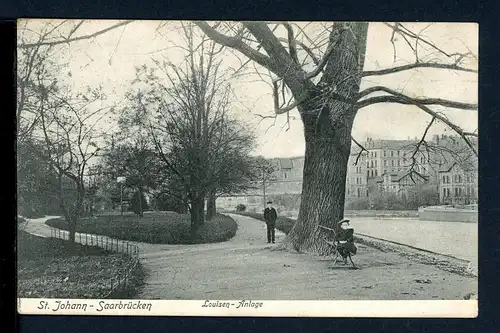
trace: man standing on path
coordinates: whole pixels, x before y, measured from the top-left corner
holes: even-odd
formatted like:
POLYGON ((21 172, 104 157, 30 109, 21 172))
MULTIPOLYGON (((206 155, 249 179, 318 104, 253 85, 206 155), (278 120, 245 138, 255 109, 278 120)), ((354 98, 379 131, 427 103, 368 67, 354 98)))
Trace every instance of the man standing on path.
POLYGON ((267 226, 267 235, 268 243, 275 243, 275 226, 277 218, 277 214, 276 210, 272 207, 272 203, 273 202, 269 201, 267 203, 267 207, 264 211, 264 218, 266 222, 267 226))

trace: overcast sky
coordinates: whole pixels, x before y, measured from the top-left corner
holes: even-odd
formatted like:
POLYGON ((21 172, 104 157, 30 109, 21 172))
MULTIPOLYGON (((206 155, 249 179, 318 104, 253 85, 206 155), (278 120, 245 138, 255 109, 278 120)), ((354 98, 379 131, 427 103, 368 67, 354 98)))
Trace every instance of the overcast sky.
MULTIPOLYGON (((75 85, 103 86, 111 99, 120 100, 129 88, 135 76, 135 67, 144 64, 151 64, 151 59, 167 56, 169 60, 175 63, 183 60, 182 50, 172 48, 173 43, 180 43, 181 39, 176 27, 178 23, 172 22, 158 31, 159 21, 137 21, 126 26, 118 28, 94 39, 72 43, 64 57, 69 56, 70 68, 75 85)), ((278 117, 275 125, 270 127, 272 120, 267 120, 259 123, 259 118, 254 114, 271 115, 273 106, 271 91, 267 84, 248 76, 231 80, 236 95, 232 110, 238 118, 255 126, 260 141, 255 153, 269 157, 302 155, 304 151, 304 142, 301 123, 296 110, 290 113, 294 118, 288 131, 282 128, 286 119, 285 115, 278 117)), ((403 92, 413 97, 438 97, 477 104, 477 73, 461 73, 444 70, 421 69, 399 74, 368 78, 362 82, 362 88, 382 84, 403 92)), ((391 139, 405 139, 421 135, 431 117, 414 107, 395 104, 376 104, 359 111, 354 123, 353 136, 361 142, 368 137, 391 139)), ((370 23, 369 28, 365 70, 381 69, 412 62, 412 54, 409 48, 398 42, 396 63, 394 60, 390 29, 380 23, 370 23)), ((478 55, 478 28, 476 24, 460 23, 432 24, 423 32, 424 36, 450 53, 469 51, 478 55)), ((444 114, 464 129, 474 131, 477 127, 477 111, 448 110, 441 108, 444 114)), ((86 34, 111 25, 117 22, 109 21, 92 21, 85 23, 79 34, 86 34)), ((228 54, 224 60, 227 67, 239 66, 239 59, 228 54)), ((437 133, 452 133, 444 125, 439 124, 430 131, 429 135, 437 133)), ((411 25, 417 32, 428 26, 427 22, 411 25)), ((468 62, 468 66, 477 67, 477 63, 468 62)))

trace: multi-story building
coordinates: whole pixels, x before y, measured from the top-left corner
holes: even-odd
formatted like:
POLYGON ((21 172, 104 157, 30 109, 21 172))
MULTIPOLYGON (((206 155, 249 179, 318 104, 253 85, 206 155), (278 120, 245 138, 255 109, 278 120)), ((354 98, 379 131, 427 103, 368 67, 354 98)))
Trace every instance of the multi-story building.
POLYGON ((401 171, 399 172, 386 172, 380 177, 376 180, 377 185, 377 189, 382 192, 391 193, 404 196, 408 194, 408 190, 418 185, 428 183, 429 179, 428 177, 420 175, 419 173, 410 173, 406 171, 401 171))
MULTIPOLYGON (((470 152, 459 137, 442 135, 436 136, 424 144, 420 142, 420 148, 416 151, 420 139, 406 140, 376 140, 369 138, 361 145, 365 148, 362 152, 358 145, 353 145, 348 163, 346 182, 346 198, 351 199, 367 197, 376 191, 385 191, 403 195, 413 186, 428 183, 435 185, 436 192, 439 188, 441 202, 445 203, 447 197, 443 194, 449 183, 442 183, 442 176, 453 175, 460 173, 455 169, 445 169, 464 151, 470 152)), ((270 160, 274 166, 273 181, 267 184, 265 190, 266 195, 281 194, 300 194, 302 189, 302 177, 304 162, 304 157, 293 157, 289 158, 275 158, 270 160)), ((217 204, 223 209, 234 209, 237 203, 243 203, 248 207, 262 207, 264 203, 264 192, 263 183, 256 184, 256 188, 238 196, 219 197, 217 204)), ((468 170, 475 170, 475 184, 471 181, 462 189, 463 193, 475 193, 477 201, 477 161, 469 164, 468 170)), ((463 178, 468 179, 464 171, 463 178)))
POLYGON ((362 151, 359 147, 353 147, 348 164, 348 175, 346 193, 346 198, 354 198, 364 196, 368 196, 370 191, 377 190, 391 190, 402 187, 398 184, 402 181, 406 183, 409 181, 404 176, 412 169, 419 179, 430 179, 431 173, 429 154, 420 150, 414 154, 418 140, 375 140, 368 138, 366 142, 362 145, 366 149, 362 151), (397 185, 392 183, 397 179, 397 185))
POLYGON ((453 162, 442 167, 439 172, 439 192, 440 202, 445 204, 460 205, 477 204, 478 200, 478 182, 477 161, 471 160, 465 162, 461 161, 453 162))
POLYGON ((354 152, 349 156, 347 173, 346 180, 346 197, 364 197, 368 195, 368 181, 367 172, 364 166, 369 165, 368 158, 366 152, 359 154, 358 152, 354 152))
POLYGON ((276 158, 268 160, 273 167, 273 174, 266 178, 266 181, 257 181, 252 189, 240 194, 227 196, 222 196, 218 198, 217 203, 219 209, 233 209, 240 203, 245 205, 249 210, 258 209, 264 209, 266 199, 269 195, 286 194, 300 194, 302 191, 302 177, 304 162, 304 157, 292 157, 288 158, 276 158))

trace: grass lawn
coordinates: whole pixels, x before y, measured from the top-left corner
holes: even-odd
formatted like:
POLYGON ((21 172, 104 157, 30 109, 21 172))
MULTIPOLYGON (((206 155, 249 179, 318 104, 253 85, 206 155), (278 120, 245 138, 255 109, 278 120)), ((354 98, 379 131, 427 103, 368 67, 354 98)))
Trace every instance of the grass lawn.
MULTIPOLYGON (((96 247, 85 246, 77 244, 75 251, 70 253, 68 245, 68 241, 38 237, 23 231, 18 231, 18 259, 17 263, 18 279, 18 297, 35 298, 101 298, 105 296, 110 289, 111 280, 127 270, 133 262, 132 258, 124 254, 108 252, 96 247)), ((142 267, 138 264, 134 278, 128 289, 123 291, 124 295, 132 295, 142 283, 143 274, 142 267)), ((112 296, 120 298, 120 294, 112 296)))
MULTIPOLYGON (((276 229, 280 230, 286 234, 288 234, 295 222, 295 220, 287 217, 279 216, 278 217, 276 223, 276 229)), ((243 212, 232 212, 232 213, 250 217, 260 220, 265 222, 264 215, 263 213, 243 212)))
MULTIPOLYGON (((77 232, 87 233, 107 236, 118 239, 143 242, 157 244, 192 244, 213 243, 226 241, 230 239, 236 234, 237 226, 236 222, 228 216, 218 214, 210 221, 205 221, 204 225, 200 227, 196 235, 195 239, 191 239, 190 228, 190 214, 178 214, 174 212, 147 212, 141 220, 136 216, 130 213, 125 214, 122 221, 120 215, 102 215, 98 216, 94 219, 90 218, 81 219, 78 223, 77 228, 77 232)), ((63 219, 52 219, 45 222, 50 226, 66 230, 68 230, 68 223, 63 219)))

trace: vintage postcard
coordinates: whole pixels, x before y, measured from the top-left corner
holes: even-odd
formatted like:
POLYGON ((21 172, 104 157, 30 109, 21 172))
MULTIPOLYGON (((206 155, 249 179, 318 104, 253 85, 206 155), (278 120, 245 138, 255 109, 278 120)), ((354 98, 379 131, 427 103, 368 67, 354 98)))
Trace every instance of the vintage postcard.
POLYGON ((22 314, 182 316, 383 317, 477 317, 478 304, 478 23, 352 22, 176 21, 23 19, 18 21, 17 70, 18 276, 18 312, 22 314))

